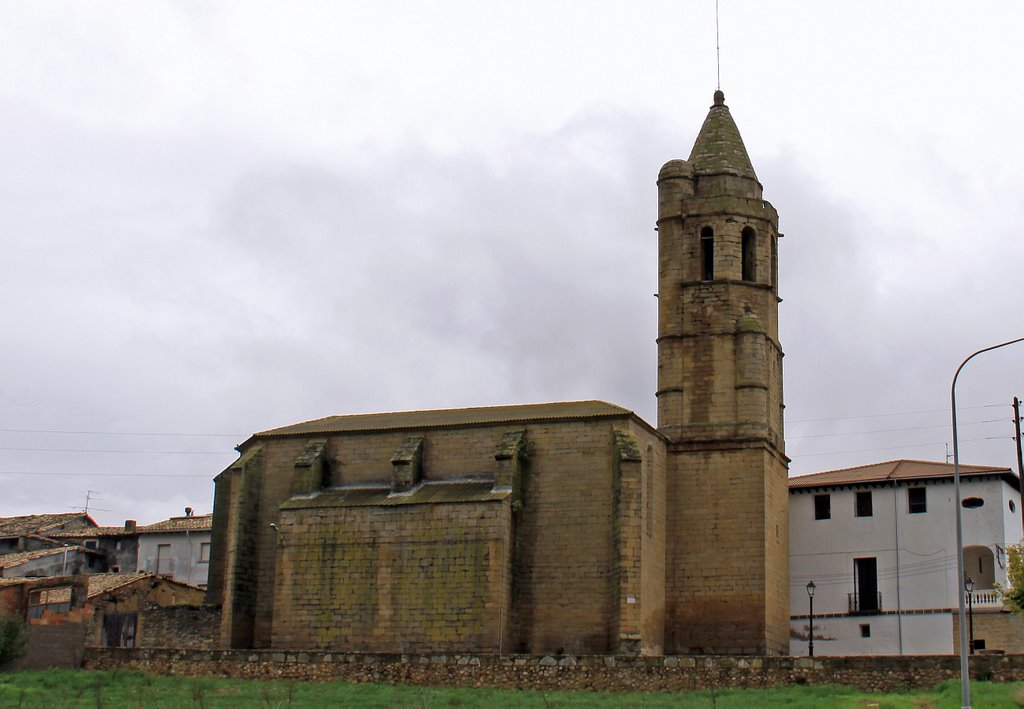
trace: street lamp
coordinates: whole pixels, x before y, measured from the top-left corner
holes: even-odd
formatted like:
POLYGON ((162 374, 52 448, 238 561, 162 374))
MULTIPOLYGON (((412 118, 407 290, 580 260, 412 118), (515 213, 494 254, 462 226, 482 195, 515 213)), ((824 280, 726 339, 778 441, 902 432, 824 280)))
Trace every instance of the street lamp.
POLYGON ((964 586, 967 596, 969 624, 969 651, 971 655, 975 654, 975 646, 973 628, 973 591, 975 587, 975 580, 971 577, 967 577, 964 582, 964 586))
POLYGON ((808 656, 813 658, 814 654, 814 625, 813 600, 816 587, 812 579, 806 586, 806 590, 809 598, 809 618, 810 622, 809 633, 808 656))
MULTIPOLYGON (((955 502, 957 578, 964 578, 963 538, 962 529, 960 474, 955 390, 958 377, 964 366, 972 359, 982 353, 1024 341, 1023 337, 978 350, 966 358, 959 366, 954 375, 951 386, 951 408, 954 466, 954 488, 955 502)), ((965 600, 964 594, 958 593, 958 610, 960 645, 960 667, 962 694, 962 709, 970 709, 970 684, 967 649, 965 600)))

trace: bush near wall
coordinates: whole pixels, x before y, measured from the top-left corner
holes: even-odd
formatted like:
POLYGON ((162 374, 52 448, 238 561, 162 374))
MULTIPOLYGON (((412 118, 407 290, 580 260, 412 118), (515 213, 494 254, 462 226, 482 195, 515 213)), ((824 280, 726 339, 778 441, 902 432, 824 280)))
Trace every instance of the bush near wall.
POLYGON ((27 636, 25 624, 20 619, 10 615, 0 613, 0 668, 12 662, 21 658, 25 653, 27 642, 27 636))
MULTIPOLYGON (((617 656, 409 655, 358 654, 240 650, 200 650, 87 648, 83 665, 89 669, 131 668, 159 674, 264 679, 329 680, 435 686, 493 687, 508 689, 631 691, 674 691, 728 687, 733 688, 781 687, 796 684, 843 684, 865 691, 892 691, 904 688, 925 688, 960 676, 957 656, 841 657, 832 658, 696 656, 643 657, 617 656)), ((993 681, 1024 681, 1024 655, 974 656, 971 660, 971 675, 993 681)))

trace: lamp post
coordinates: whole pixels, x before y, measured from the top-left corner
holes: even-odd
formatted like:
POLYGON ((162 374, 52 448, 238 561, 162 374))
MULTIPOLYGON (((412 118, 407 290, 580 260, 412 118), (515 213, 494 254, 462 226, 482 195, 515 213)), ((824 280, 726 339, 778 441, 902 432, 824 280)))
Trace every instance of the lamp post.
POLYGON ((814 654, 814 623, 813 600, 816 587, 812 579, 806 586, 806 590, 809 598, 809 618, 810 622, 809 631, 808 656, 813 658, 814 654))
MULTIPOLYGON (((966 358, 958 367, 953 378, 950 391, 954 464, 954 480, 956 539, 957 578, 964 579, 964 569, 960 479, 956 406, 956 382, 961 371, 970 360, 982 353, 1024 341, 1023 337, 978 350, 966 358)), ((970 709, 970 685, 967 646, 965 595, 957 592, 960 645, 960 667, 963 709, 970 709)))
POLYGON ((973 591, 975 587, 975 580, 971 577, 967 577, 964 582, 964 586, 967 596, 968 609, 969 627, 969 651, 971 655, 975 654, 975 646, 973 628, 973 591))

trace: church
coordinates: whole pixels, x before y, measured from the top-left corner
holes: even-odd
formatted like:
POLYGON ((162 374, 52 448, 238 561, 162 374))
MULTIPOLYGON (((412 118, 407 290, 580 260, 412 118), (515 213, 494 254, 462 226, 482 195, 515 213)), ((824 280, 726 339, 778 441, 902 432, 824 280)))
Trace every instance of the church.
POLYGON ((256 433, 238 447, 240 458, 217 476, 207 602, 221 605, 221 647, 390 653, 668 654, 789 654, 788 467, 783 434, 782 351, 778 337, 778 216, 766 200, 722 91, 717 91, 688 159, 670 160, 658 173, 658 422, 654 427, 626 408, 599 401, 586 401, 332 416, 256 433))

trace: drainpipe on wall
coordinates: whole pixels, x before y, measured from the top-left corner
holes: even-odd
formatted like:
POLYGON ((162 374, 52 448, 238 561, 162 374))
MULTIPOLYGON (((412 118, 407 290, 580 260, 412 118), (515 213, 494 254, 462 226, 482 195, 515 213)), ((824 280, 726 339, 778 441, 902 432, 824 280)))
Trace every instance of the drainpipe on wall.
POLYGON ((192 543, 190 538, 190 534, 189 530, 185 530, 188 547, 187 579, 185 582, 191 585, 192 557, 192 543))
POLYGON ((902 623, 901 586, 900 561, 899 509, 898 496, 898 483, 894 478, 893 482, 894 498, 895 552, 896 550, 896 595, 899 656, 904 654, 903 644, 902 623))

